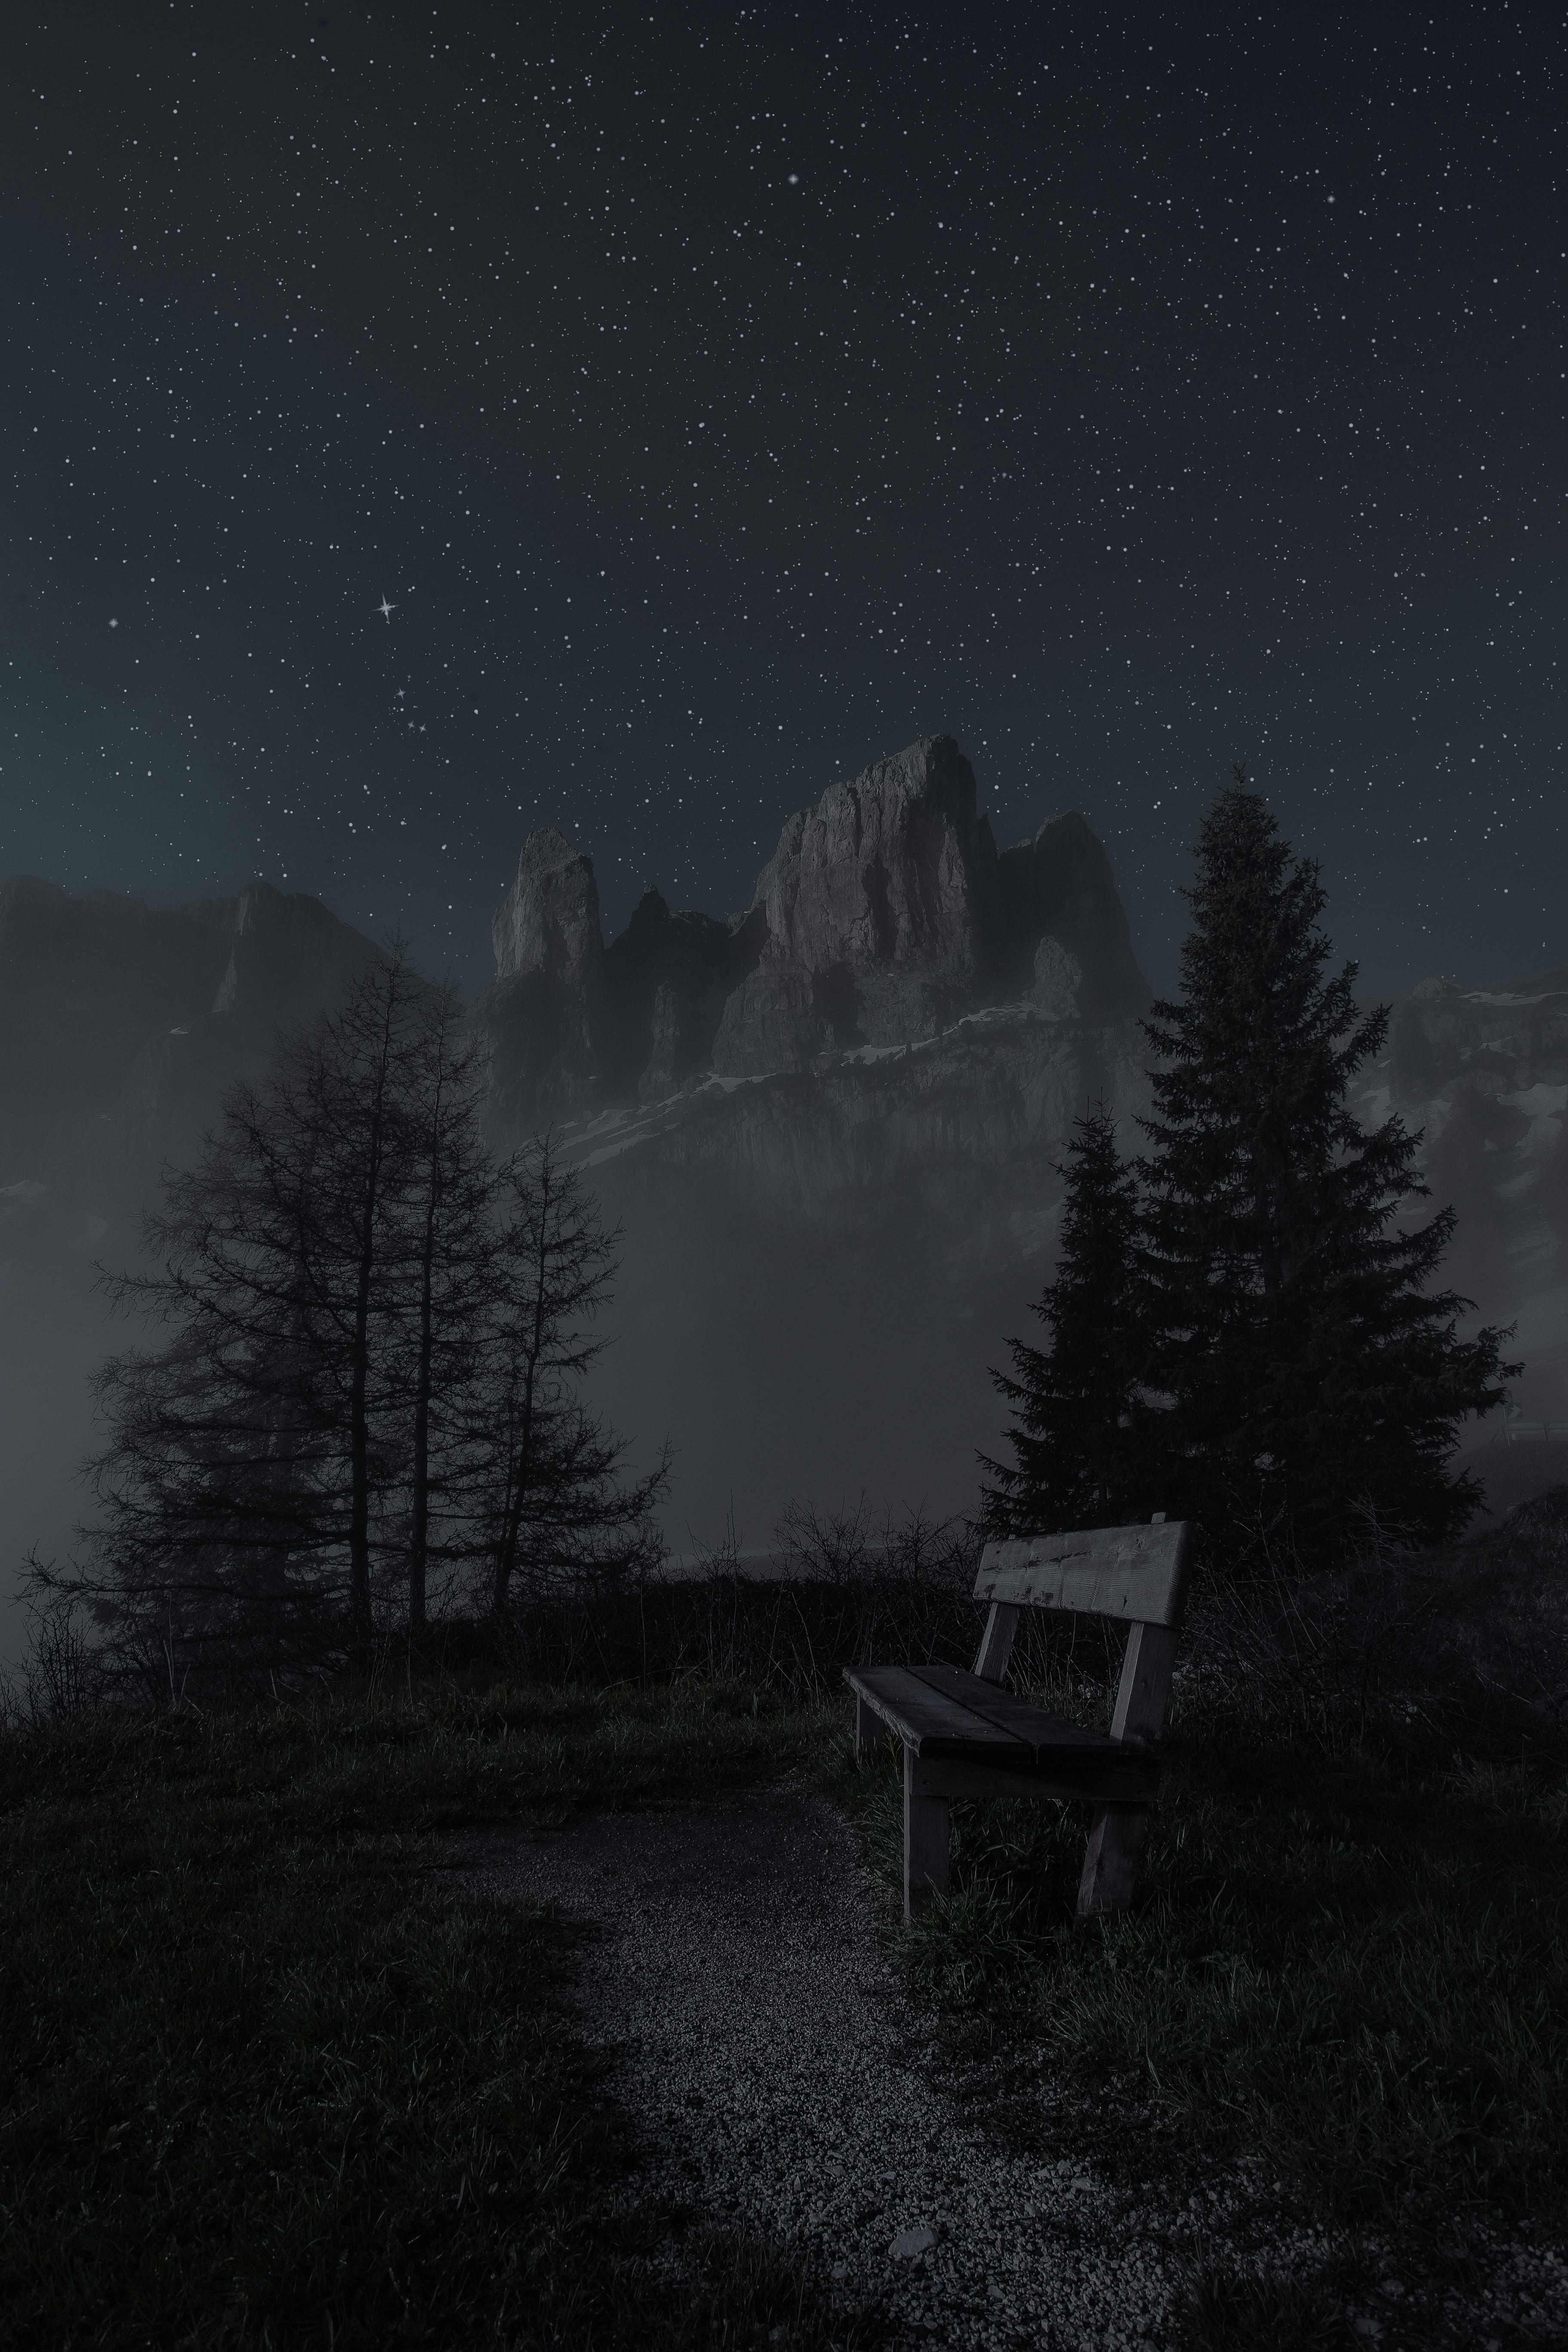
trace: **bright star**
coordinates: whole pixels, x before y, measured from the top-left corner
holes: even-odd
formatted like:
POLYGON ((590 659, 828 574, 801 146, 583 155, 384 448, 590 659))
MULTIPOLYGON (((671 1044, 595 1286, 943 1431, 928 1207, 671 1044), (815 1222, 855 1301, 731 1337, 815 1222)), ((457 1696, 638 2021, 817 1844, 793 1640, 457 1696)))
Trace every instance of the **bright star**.
POLYGON ((384 593, 379 605, 374 609, 377 610, 389 626, 390 617, 392 610, 395 609, 395 605, 386 600, 384 593))

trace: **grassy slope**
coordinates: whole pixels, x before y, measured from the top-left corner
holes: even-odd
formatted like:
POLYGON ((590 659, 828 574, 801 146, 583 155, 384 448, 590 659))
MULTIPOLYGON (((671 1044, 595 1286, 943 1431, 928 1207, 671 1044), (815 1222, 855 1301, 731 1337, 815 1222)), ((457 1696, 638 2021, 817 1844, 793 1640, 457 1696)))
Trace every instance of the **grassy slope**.
MULTIPOLYGON (((1419 1779, 1360 1750, 1332 1759, 1229 1738, 1177 1712, 1136 1908, 1121 1919, 1080 1924, 1071 1916, 1088 1816, 1082 1809, 1003 1802, 953 1806, 953 1899, 909 1939, 910 1966, 937 1995, 962 2007, 1015 2013, 1076 2058, 1152 2077, 1164 2091, 1237 2121, 1341 2217, 1364 2219, 1474 2199, 1499 2210, 1531 2204, 1563 2213, 1568 2173, 1568 1794, 1523 1770, 1465 1769, 1419 1779)), ((891 1879, 900 1868, 901 1799, 891 1758, 837 1776, 891 1879)))
POLYGON ((721 2261, 706 2301, 662 2302, 592 2221, 594 2152, 571 2057, 548 2007, 554 1936, 539 1916, 466 1898, 411 1866, 406 1833, 488 1816, 556 1821, 574 1808, 691 1794, 751 1777, 801 1750, 803 1726, 746 1700, 504 1693, 400 1707, 327 1707, 92 1724, 10 1737, 0 1747, 0 2332, 8 2345, 384 2346, 389 2344, 715 2344, 815 2340, 816 2318, 790 2283, 753 2259, 721 2261))

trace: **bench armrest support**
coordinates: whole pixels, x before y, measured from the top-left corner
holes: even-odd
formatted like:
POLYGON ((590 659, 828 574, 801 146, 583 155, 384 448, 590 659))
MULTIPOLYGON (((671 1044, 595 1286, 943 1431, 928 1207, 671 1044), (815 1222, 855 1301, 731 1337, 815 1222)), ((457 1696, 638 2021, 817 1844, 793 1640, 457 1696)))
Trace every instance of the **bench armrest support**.
POLYGON ((1019 1604, 994 1601, 990 1605, 984 1629, 973 1671, 978 1677, 999 1685, 1005 1680, 1021 1611, 1019 1604))
MULTIPOLYGON (((1131 1903, 1138 1864, 1149 1825, 1149 1806, 1114 1803, 1096 1807, 1077 1904, 1079 1916, 1124 1910, 1131 1903)), ((1111 1728, 1112 1738, 1158 1740, 1163 1727, 1179 1636, 1174 1627, 1135 1622, 1130 1631, 1111 1728)))
POLYGON ((1168 1704, 1179 1635, 1175 1628, 1135 1622, 1130 1630, 1111 1727, 1111 1736, 1118 1739, 1131 1738, 1159 1741, 1168 1704))

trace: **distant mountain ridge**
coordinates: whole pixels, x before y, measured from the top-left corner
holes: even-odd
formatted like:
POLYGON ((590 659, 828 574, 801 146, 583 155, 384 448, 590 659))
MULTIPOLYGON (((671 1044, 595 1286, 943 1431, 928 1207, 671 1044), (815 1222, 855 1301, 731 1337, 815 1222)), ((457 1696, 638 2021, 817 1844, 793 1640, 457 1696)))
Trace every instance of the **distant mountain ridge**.
POLYGON ((163 908, 104 889, 76 897, 37 877, 16 877, 0 883, 0 1167, 28 1181, 100 1190, 118 1202, 153 1179, 163 1158, 182 1156, 197 1139, 225 1084, 261 1067, 276 1034, 338 999, 352 971, 379 950, 314 898, 257 883, 237 895, 163 908))
POLYGON ((493 929, 498 976, 473 1008, 490 1047, 498 1122, 509 1131, 663 1098, 710 1073, 731 1078, 808 1069, 864 1047, 906 1046, 932 1038, 967 1014, 1004 1002, 1031 1000, 1064 1016, 1115 1024, 1150 1002, 1105 850, 1077 814, 1049 819, 1033 838, 1000 854, 978 803, 973 772, 952 738, 936 735, 868 768, 788 819, 746 911, 721 920, 697 910, 673 914, 658 892, 648 890, 622 935, 605 946, 592 860, 552 829, 531 835, 493 929))
MULTIPOLYGON (((469 1009, 489 1056, 491 1126, 502 1144, 554 1122, 626 1235, 600 1396, 621 1426, 678 1447, 673 1539, 711 1538, 731 1501, 742 1531, 766 1537, 784 1499, 878 1493, 954 1509, 973 1500, 973 1450, 994 1445, 999 1414, 988 1377, 1054 1262, 1062 1156, 1076 1115, 1104 1100, 1132 1150, 1149 1095, 1141 1014, 1150 1003, 1108 856, 1080 814, 1052 816, 1026 842, 998 851, 959 745, 934 735, 837 784, 787 821, 745 909, 725 918, 671 908, 650 889, 618 936, 605 941, 591 856, 553 829, 531 835, 491 929, 497 976, 469 1009)), ((260 1070, 275 1033, 331 1003, 374 946, 313 899, 257 885, 235 897, 165 909, 21 877, 0 886, 0 1291, 25 1253, 58 1244, 79 1283, 89 1250, 123 1259, 162 1159, 188 1155, 228 1081, 260 1070)), ((1435 1198, 1459 1208, 1449 1278, 1493 1319, 1519 1322, 1522 1410, 1540 1423, 1568 1419, 1568 972, 1487 991, 1428 980, 1395 1003, 1386 1054, 1362 1079, 1356 1108, 1369 1122, 1395 1108, 1420 1129, 1435 1198)))
MULTIPOLYGON (((976 1014, 1012 1004, 1020 1021, 1116 1029, 1150 1001, 1104 848, 1076 813, 1048 819, 1033 838, 999 854, 977 800, 973 772, 952 739, 938 735, 874 765, 789 819, 746 911, 721 920, 698 910, 675 912, 650 888, 618 937, 605 942, 592 859, 552 829, 530 835, 492 930, 498 976, 470 1009, 489 1052, 494 1126, 505 1136, 666 1102, 704 1082, 853 1068, 863 1053, 933 1045, 976 1014)), ((382 951, 314 898, 258 883, 237 895, 159 908, 105 889, 77 897, 34 877, 0 883, 0 1175, 19 1182, 133 1188, 194 1144, 226 1084, 261 1066, 274 1034, 337 1001, 353 971, 382 951)))

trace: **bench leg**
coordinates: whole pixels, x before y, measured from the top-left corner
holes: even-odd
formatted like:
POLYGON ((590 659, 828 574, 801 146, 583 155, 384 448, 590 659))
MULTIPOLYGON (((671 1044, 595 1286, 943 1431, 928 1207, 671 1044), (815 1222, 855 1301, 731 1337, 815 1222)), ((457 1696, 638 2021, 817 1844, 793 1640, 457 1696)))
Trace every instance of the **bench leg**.
POLYGON ((863 1697, 857 1695, 856 1710, 855 1748, 858 1759, 864 1760, 875 1754, 888 1736, 886 1726, 877 1713, 863 1697))
POLYGON ((931 1909, 935 1902, 947 1895, 949 1881, 950 1801, 946 1796, 930 1796, 916 1790, 917 1762, 910 1748, 904 1748, 904 1911, 906 1925, 931 1909))
POLYGON ((1079 1916, 1125 1910, 1131 1904, 1141 1851, 1147 1834, 1151 1808, 1146 1805, 1100 1805, 1095 1810, 1076 1908, 1079 1916))

